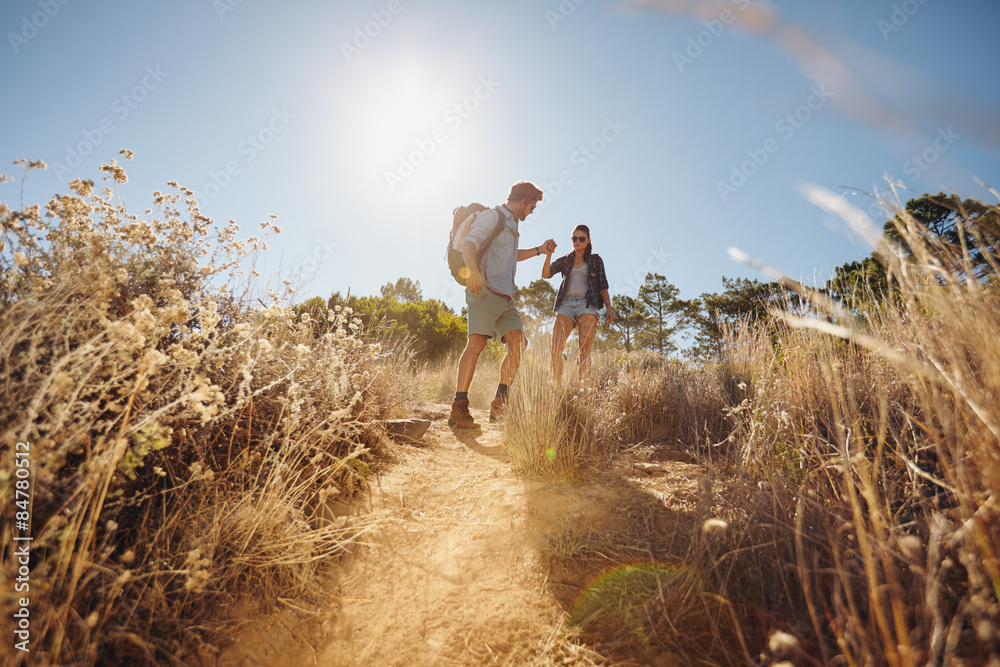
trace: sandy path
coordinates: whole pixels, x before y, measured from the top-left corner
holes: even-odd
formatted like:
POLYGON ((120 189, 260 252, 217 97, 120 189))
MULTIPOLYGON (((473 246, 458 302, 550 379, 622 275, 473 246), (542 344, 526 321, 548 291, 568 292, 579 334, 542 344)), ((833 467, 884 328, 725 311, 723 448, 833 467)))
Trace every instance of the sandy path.
POLYGON ((368 548, 362 548, 348 560, 336 586, 337 603, 326 646, 318 654, 318 664, 331 667, 345 665, 436 665, 521 664, 559 628, 563 612, 546 590, 545 573, 532 537, 524 481, 514 474, 501 444, 499 428, 488 423, 485 414, 475 413, 484 430, 477 437, 463 436, 461 441, 448 429, 444 420, 436 420, 419 447, 399 446, 395 451, 398 462, 372 487, 372 513, 384 522, 368 548))
POLYGON ((627 461, 585 483, 561 484, 525 478, 514 472, 502 443, 501 427, 488 424, 486 411, 472 411, 484 428, 478 434, 454 433, 446 426, 446 405, 427 406, 436 419, 418 445, 392 445, 393 460, 379 477, 370 480, 370 494, 352 508, 353 513, 379 520, 379 527, 336 566, 323 588, 307 600, 279 600, 279 612, 246 622, 236 643, 203 664, 218 667, 261 665, 272 667, 378 665, 435 666, 496 665, 549 667, 558 664, 589 666, 612 662, 568 639, 563 631, 566 614, 583 588, 613 562, 606 554, 613 544, 624 543, 628 559, 676 560, 682 553, 691 521, 682 519, 683 506, 696 494, 694 481, 701 468, 689 463, 673 463, 668 477, 636 479, 627 461), (620 532, 640 521, 642 542, 620 532), (672 536, 655 544, 645 537, 660 534, 672 536))

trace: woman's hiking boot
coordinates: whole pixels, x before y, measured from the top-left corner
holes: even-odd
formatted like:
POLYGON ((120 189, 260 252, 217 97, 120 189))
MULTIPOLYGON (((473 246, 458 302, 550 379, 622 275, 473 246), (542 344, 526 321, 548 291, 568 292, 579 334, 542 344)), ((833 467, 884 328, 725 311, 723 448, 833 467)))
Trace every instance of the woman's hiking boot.
POLYGON ((453 402, 451 413, 448 420, 448 427, 466 429, 475 429, 479 427, 472 416, 469 410, 469 400, 457 400, 453 402))

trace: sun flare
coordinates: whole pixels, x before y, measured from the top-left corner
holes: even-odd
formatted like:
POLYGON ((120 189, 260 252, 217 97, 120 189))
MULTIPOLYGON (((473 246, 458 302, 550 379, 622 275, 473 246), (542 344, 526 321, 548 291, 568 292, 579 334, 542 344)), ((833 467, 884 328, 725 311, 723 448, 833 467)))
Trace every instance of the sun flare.
POLYGON ((477 134, 467 123, 487 101, 497 84, 483 77, 462 87, 438 73, 426 64, 415 59, 399 63, 394 69, 367 78, 357 86, 349 130, 348 156, 361 177, 383 194, 394 195, 406 193, 408 199, 424 197, 468 176, 468 163, 477 148, 477 134))

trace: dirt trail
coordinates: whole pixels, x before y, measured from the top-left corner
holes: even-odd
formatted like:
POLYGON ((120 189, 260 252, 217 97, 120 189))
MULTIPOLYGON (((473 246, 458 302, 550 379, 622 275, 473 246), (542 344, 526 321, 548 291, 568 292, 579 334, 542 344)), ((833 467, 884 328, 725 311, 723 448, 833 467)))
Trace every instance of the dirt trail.
POLYGON ((608 509, 621 505, 620 491, 597 482, 556 491, 551 482, 529 481, 512 471, 499 426, 489 425, 486 412, 472 411, 483 427, 481 433, 457 435, 447 428, 443 404, 429 410, 437 418, 418 446, 398 445, 391 450, 395 460, 379 478, 371 480, 371 494, 361 511, 382 521, 376 533, 347 557, 318 599, 328 601, 324 609, 308 609, 289 601, 285 610, 243 632, 240 643, 219 655, 217 667, 225 665, 415 666, 558 664, 607 664, 597 655, 564 639, 562 632, 568 606, 590 573, 552 569, 551 553, 573 549, 573 536, 610 530, 616 518, 608 509))
POLYGON ((479 414, 475 417, 485 426, 480 436, 457 439, 442 420, 436 420, 422 448, 397 448, 398 462, 372 490, 373 512, 385 521, 370 550, 363 551, 348 562, 338 584, 339 608, 328 645, 318 654, 319 665, 465 665, 487 663, 524 652, 546 641, 561 621, 561 611, 545 590, 544 574, 530 536, 523 482, 514 475, 502 449, 499 430, 479 414))

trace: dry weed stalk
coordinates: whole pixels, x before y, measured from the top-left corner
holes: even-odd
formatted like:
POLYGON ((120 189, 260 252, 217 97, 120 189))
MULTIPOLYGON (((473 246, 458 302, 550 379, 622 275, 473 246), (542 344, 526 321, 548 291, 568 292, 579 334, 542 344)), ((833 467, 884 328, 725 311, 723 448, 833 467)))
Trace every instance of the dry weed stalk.
MULTIPOLYGON (((814 291, 802 290, 815 307, 810 313, 779 313, 790 327, 772 341, 755 329, 734 332, 731 343, 750 380, 746 399, 735 410, 742 463, 771 495, 776 533, 794 538, 796 575, 825 660, 844 660, 848 664, 935 665, 951 660, 1000 661, 1000 569, 997 558, 1000 538, 996 501, 1000 412, 1000 356, 996 355, 1000 321, 1000 301, 990 286, 974 278, 966 246, 951 247, 926 232, 906 211, 897 211, 895 227, 910 253, 909 257, 882 241, 877 249, 889 275, 889 297, 881 302, 864 293, 852 301, 871 305, 863 311, 849 312, 814 291)), ((982 257, 996 271, 996 257, 982 257)))
POLYGON ((722 380, 727 371, 719 365, 697 368, 649 351, 639 351, 627 354, 596 353, 593 357, 591 375, 582 383, 572 380, 562 384, 552 380, 547 351, 535 351, 527 354, 513 391, 504 429, 505 441, 520 468, 530 474, 572 474, 582 466, 606 459, 618 451, 642 441, 671 445, 694 445, 725 438, 728 428, 724 411, 727 401, 722 380))
MULTIPOLYGON (((718 464, 719 499, 713 513, 730 527, 709 549, 693 549, 688 565, 702 571, 725 597, 785 616, 798 637, 823 663, 908 665, 1000 662, 1000 509, 995 491, 1000 487, 1000 300, 994 279, 983 282, 978 273, 1000 274, 1000 262, 982 239, 966 244, 967 230, 960 222, 954 246, 942 241, 899 207, 886 203, 908 255, 880 239, 877 250, 890 278, 882 298, 859 292, 847 303, 868 305, 849 311, 820 292, 783 278, 779 282, 799 292, 801 299, 764 325, 742 324, 728 332, 721 363, 696 368, 643 356, 595 358, 591 386, 582 390, 551 385, 544 362, 521 378, 506 427, 506 441, 520 467, 529 473, 564 474, 639 440, 687 444, 718 464), (970 244, 980 249, 975 264, 969 256, 970 244)), ((690 609, 683 606, 656 615, 649 632, 660 632, 690 609)), ((880 231, 868 229, 864 238, 881 239, 880 231)))
MULTIPOLYGON (((220 227, 201 213, 191 191, 171 182, 171 193, 153 193, 154 208, 133 216, 124 205, 125 170, 115 162, 102 167, 109 185, 96 194, 90 181, 71 182, 72 194, 55 196, 44 208, 0 206, 0 460, 4 471, 13 470, 15 442, 31 444, 31 653, 15 652, 10 641, 0 651, 11 664, 149 664, 178 657, 219 636, 219 615, 243 602, 270 604, 279 596, 312 594, 321 565, 364 536, 371 524, 330 513, 329 501, 349 498, 363 489, 384 436, 374 421, 386 417, 398 399, 385 377, 398 359, 367 340, 349 311, 334 310, 323 323, 299 317, 280 303, 288 295, 269 290, 267 308, 251 308, 252 280, 244 280, 242 266, 267 243, 255 237, 240 241, 234 221, 220 227)), ((19 568, 12 552, 13 523, 5 520, 0 535, 0 570, 8 592, 19 568)), ((14 479, 4 472, 0 482, 6 520, 13 511, 14 479)), ((0 630, 10 637, 14 598, 3 597, 0 630)), ((265 232, 280 231, 271 220, 260 223, 265 232)))

